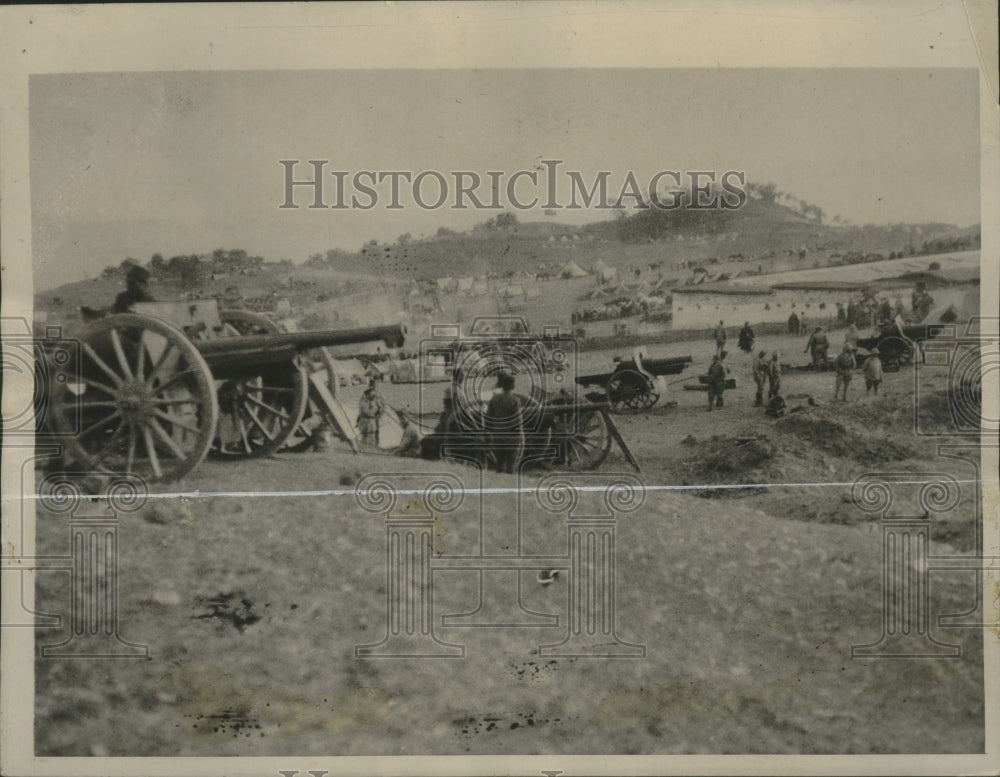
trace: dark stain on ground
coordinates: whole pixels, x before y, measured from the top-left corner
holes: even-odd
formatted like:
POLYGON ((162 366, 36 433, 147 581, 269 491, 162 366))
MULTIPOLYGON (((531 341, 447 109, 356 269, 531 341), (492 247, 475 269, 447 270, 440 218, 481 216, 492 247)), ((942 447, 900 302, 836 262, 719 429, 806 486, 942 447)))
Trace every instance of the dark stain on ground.
POLYGON ((250 737, 257 732, 261 738, 265 735, 257 718, 242 710, 227 709, 213 715, 198 715, 192 727, 201 733, 224 734, 232 733, 233 738, 241 736, 250 737))
POLYGON ((495 731, 510 730, 515 730, 523 727, 528 728, 545 725, 558 725, 563 722, 561 718, 540 718, 534 710, 530 712, 504 713, 468 717, 455 719, 453 723, 462 735, 470 737, 495 731))
POLYGON ((212 597, 205 597, 198 599, 201 605, 208 608, 209 612, 193 616, 198 619, 216 618, 229 622, 242 633, 247 627, 261 620, 261 616, 257 612, 254 605, 241 590, 236 592, 222 593, 212 597))

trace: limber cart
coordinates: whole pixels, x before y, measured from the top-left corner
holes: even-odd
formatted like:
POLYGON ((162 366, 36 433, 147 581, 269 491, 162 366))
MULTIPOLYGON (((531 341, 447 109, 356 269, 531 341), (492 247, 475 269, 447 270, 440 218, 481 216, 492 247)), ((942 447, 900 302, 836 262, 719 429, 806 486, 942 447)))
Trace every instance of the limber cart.
POLYGON ((577 376, 575 382, 585 388, 595 386, 603 389, 603 396, 595 393, 594 399, 605 400, 614 413, 633 413, 648 409, 654 406, 666 389, 662 376, 679 374, 693 361, 691 356, 655 359, 647 358, 642 349, 635 348, 632 360, 618 360, 614 370, 610 372, 577 376))
POLYGON ((244 311, 220 311, 215 299, 169 303, 139 303, 132 313, 105 316, 85 326, 62 352, 62 363, 48 365, 44 425, 65 445, 67 456, 80 466, 97 471, 134 473, 150 480, 174 480, 190 472, 208 455, 236 459, 268 455, 293 441, 306 412, 319 413, 334 427, 354 431, 333 394, 336 379, 325 346, 383 341, 387 347, 401 347, 407 330, 402 325, 312 332, 282 332, 267 317, 244 311))

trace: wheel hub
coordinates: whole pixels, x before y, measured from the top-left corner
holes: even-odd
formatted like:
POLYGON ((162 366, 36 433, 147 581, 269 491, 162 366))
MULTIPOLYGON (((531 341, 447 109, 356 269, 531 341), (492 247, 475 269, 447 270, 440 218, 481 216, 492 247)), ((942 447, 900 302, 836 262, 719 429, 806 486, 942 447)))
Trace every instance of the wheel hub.
POLYGON ((129 421, 139 421, 152 414, 155 408, 151 391, 142 383, 138 381, 129 381, 122 386, 118 395, 118 406, 124 418, 129 421))

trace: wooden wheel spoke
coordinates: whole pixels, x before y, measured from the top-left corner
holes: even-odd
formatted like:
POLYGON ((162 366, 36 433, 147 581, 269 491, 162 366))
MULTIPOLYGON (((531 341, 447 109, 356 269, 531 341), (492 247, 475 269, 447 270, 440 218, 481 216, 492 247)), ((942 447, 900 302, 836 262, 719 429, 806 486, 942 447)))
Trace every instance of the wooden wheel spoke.
POLYGON ((82 348, 87 354, 101 370, 111 378, 114 385, 120 387, 123 383, 122 378, 115 372, 111 368, 97 353, 93 347, 88 342, 82 342, 82 348))
POLYGON ((83 402, 77 402, 65 403, 77 408, 86 408, 109 407, 117 407, 117 403, 113 401, 85 401, 83 402))
POLYGON ((250 443, 248 432, 246 425, 243 419, 235 409, 233 412, 233 417, 236 423, 238 429, 246 452, 251 453, 253 449, 250 443))
POLYGON ((131 472, 134 466, 137 441, 137 436, 136 429, 134 424, 129 424, 129 437, 126 461, 126 471, 131 472))
POLYGON ((160 394, 178 382, 199 374, 197 369, 190 368, 185 370, 178 372, 170 377, 167 381, 155 387, 156 393, 160 394))
POLYGON ((143 436, 147 454, 150 464, 156 477, 158 478, 162 477, 162 471, 150 430, 148 426, 143 426, 143 436))
POLYGON ((116 446, 127 424, 120 424, 115 430, 107 441, 103 445, 100 451, 90 462, 95 465, 103 461, 110 453, 114 452, 116 446))
POLYGON ((146 381, 147 387, 152 387, 155 382, 159 377, 160 372, 166 364, 169 356, 175 349, 174 343, 168 342, 167 346, 154 365, 146 381))
POLYGON ((182 460, 185 458, 186 454, 177 443, 163 428, 155 417, 148 420, 148 424, 156 434, 170 450, 174 454, 177 459, 182 460))
POLYGON ((197 434, 201 431, 198 427, 190 424, 176 416, 159 410, 155 410, 154 414, 156 417, 166 421, 172 425, 177 427, 197 434))
POLYGON ((282 408, 277 408, 267 403, 257 399, 247 394, 247 400, 267 410, 273 414, 282 418, 287 419, 289 416, 288 412, 282 408))
POLYGON ((80 380, 85 384, 101 391, 111 396, 117 396, 117 390, 91 378, 80 376, 80 380))
POLYGON ((123 375, 130 380, 134 377, 131 368, 128 363, 118 330, 113 328, 110 331, 110 338, 123 375))
POLYGON ((121 417, 121 411, 116 409, 116 410, 104 418, 81 431, 77 436, 78 438, 82 438, 95 431, 105 426, 116 419, 121 417))
POLYGON ((255 412, 244 405, 244 409, 247 415, 250 419, 260 430, 267 438, 270 442, 275 439, 275 435, 270 432, 257 416, 255 412))
POLYGON ((248 391, 262 392, 265 391, 272 393, 295 395, 300 390, 294 387, 274 386, 255 385, 255 386, 247 386, 248 391))
POLYGON ((180 398, 159 398, 151 400, 151 403, 158 406, 183 405, 191 404, 189 405, 203 406, 206 401, 204 398, 193 396, 180 398))
POLYGON ((137 380, 144 381, 144 377, 146 356, 146 348, 144 339, 142 333, 140 333, 138 338, 137 347, 137 354, 134 375, 137 380))

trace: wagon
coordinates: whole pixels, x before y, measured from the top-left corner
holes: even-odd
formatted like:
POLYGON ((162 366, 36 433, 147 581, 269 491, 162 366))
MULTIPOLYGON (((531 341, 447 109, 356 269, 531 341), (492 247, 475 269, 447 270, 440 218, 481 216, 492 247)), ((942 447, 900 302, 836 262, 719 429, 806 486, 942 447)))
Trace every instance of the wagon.
POLYGON ((400 347, 407 331, 401 326, 310 332, 281 332, 267 317, 244 311, 220 311, 215 299, 170 303, 138 303, 134 313, 109 315, 87 324, 75 337, 62 363, 47 369, 45 426, 64 444, 67 456, 81 466, 96 471, 132 473, 151 480, 175 480, 190 472, 208 455, 231 459, 267 456, 292 441, 307 411, 336 414, 340 406, 328 401, 328 390, 310 369, 310 352, 330 362, 320 349, 326 346, 383 340, 387 347, 400 347))
POLYGON ((647 359, 642 349, 635 348, 631 360, 616 360, 615 369, 610 372, 577 376, 574 381, 582 387, 598 387, 603 389, 603 398, 615 413, 633 413, 653 407, 665 391, 665 386, 661 376, 679 374, 693 361, 691 356, 655 359, 647 359))

